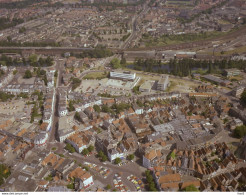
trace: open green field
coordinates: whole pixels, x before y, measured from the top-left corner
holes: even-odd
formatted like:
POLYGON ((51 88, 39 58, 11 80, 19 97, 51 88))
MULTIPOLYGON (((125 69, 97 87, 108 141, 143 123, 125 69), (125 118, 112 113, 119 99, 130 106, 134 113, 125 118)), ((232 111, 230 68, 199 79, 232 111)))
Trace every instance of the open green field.
POLYGON ((83 78, 84 80, 87 79, 91 80, 98 79, 100 80, 108 77, 108 72, 92 72, 88 74, 84 77, 83 78))
POLYGON ((153 37, 147 34, 144 34, 142 38, 142 42, 144 42, 146 47, 164 46, 178 44, 191 42, 195 41, 206 40, 211 38, 215 38, 220 36, 224 34, 226 34, 222 32, 214 31, 215 32, 204 33, 194 34, 190 34, 172 35, 163 35, 159 37, 153 37))
POLYGON ((172 0, 168 0, 167 3, 169 5, 192 5, 192 1, 184 1, 172 0))

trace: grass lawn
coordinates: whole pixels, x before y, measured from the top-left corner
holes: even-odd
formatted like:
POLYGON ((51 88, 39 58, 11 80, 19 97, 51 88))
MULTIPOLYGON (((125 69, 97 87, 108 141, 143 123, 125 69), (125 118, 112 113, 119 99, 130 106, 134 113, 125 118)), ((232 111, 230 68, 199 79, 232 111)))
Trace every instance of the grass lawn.
POLYGON ((165 35, 158 37, 147 36, 143 36, 142 40, 145 44, 146 47, 161 46, 171 45, 183 43, 198 41, 202 40, 206 40, 208 39, 217 37, 222 35, 226 33, 215 31, 214 32, 204 33, 193 34, 169 35, 170 36, 165 35))
POLYGON ((176 82, 172 81, 170 81, 170 86, 167 88, 167 92, 171 92, 171 90, 173 90, 177 84, 176 82))
POLYGON ((99 79, 100 80, 108 77, 108 73, 106 72, 92 72, 88 74, 84 77, 83 76, 84 81, 86 79, 92 80, 95 79, 99 79))

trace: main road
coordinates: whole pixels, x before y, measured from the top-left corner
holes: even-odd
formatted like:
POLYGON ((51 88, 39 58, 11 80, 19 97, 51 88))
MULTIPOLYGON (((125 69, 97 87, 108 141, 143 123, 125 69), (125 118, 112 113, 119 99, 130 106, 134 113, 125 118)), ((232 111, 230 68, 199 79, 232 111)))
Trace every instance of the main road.
POLYGON ((55 68, 58 74, 55 88, 55 92, 54 106, 52 115, 52 126, 49 135, 49 139, 47 145, 47 149, 50 149, 50 144, 54 143, 54 142, 56 139, 56 134, 58 127, 59 117, 58 112, 58 108, 59 98, 58 91, 57 91, 62 82, 61 83, 62 78, 64 62, 63 61, 59 61, 58 63, 57 61, 55 68))
POLYGON ((129 47, 133 40, 137 38, 138 34, 137 24, 137 20, 140 18, 149 11, 150 8, 149 7, 145 7, 138 15, 133 17, 132 22, 132 32, 131 34, 123 44, 120 48, 121 49, 127 49, 129 47))

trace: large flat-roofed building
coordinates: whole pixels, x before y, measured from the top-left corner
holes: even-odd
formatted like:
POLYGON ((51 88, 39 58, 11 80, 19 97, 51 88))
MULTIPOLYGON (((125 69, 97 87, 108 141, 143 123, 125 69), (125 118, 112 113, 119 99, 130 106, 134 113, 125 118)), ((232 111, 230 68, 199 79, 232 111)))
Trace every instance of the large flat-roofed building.
POLYGON ((168 76, 163 76, 158 80, 157 85, 157 90, 162 91, 166 90, 168 86, 169 82, 169 76, 167 75, 168 76))
POLYGON ((110 72, 110 78, 124 80, 128 80, 132 81, 135 80, 136 76, 136 73, 126 72, 110 72))
POLYGON ((153 84, 151 82, 147 81, 146 81, 140 86, 139 90, 142 92, 150 92, 153 84))
POLYGON ((215 84, 221 85, 224 86, 228 86, 231 82, 228 80, 223 80, 220 78, 216 76, 210 75, 206 75, 202 76, 202 78, 207 80, 215 84))
POLYGON ((241 71, 239 69, 233 68, 231 69, 229 69, 225 70, 225 73, 227 77, 231 77, 236 76, 241 74, 241 71))

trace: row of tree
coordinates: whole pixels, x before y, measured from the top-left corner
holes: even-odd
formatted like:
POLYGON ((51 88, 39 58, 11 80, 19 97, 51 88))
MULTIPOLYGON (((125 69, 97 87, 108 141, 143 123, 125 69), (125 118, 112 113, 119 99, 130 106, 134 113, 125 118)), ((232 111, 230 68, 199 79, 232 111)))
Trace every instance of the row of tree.
MULTIPOLYGON (((40 0, 25 0, 21 1, 16 1, 5 3, 1 3, 1 8, 12 9, 20 9, 25 8, 34 4, 39 3, 40 3, 40 0)), ((42 2, 49 2, 49 0, 42 0, 42 2)))
POLYGON ((10 100, 15 97, 14 95, 10 94, 0 91, 0 101, 5 102, 10 100))
POLYGON ((83 149, 82 154, 86 156, 87 155, 93 151, 94 150, 94 146, 91 145, 87 148, 83 149))
POLYGON ((2 30, 13 27, 24 22, 24 20, 19 18, 13 18, 11 21, 9 18, 1 17, 0 20, 0 30, 2 30))
POLYGON ((38 60, 38 56, 36 54, 30 55, 28 59, 27 59, 23 57, 21 58, 23 59, 19 60, 15 58, 9 57, 3 54, 2 54, 0 58, 0 59, 1 64, 8 66, 13 66, 30 65, 34 67, 41 67, 52 66, 53 64, 53 57, 52 59, 49 55, 47 58, 42 58, 41 56, 38 60))
MULTIPOLYGON (((0 45, 4 47, 48 47, 46 46, 55 47, 60 47, 60 44, 56 42, 35 42, 37 41, 29 42, 25 42, 23 43, 19 42, 15 42, 11 40, 11 37, 7 37, 7 40, 2 40, 0 41, 0 45)), ((22 30, 19 32, 23 32, 23 28, 22 30)))
POLYGON ((109 49, 108 49, 104 46, 98 46, 93 50, 84 50, 83 52, 79 54, 75 54, 71 53, 71 56, 74 56, 78 58, 87 58, 85 57, 92 58, 102 58, 109 57, 113 55, 113 52, 109 49))
POLYGON ((150 170, 146 170, 145 172, 146 178, 148 185, 148 189, 146 190, 151 191, 157 191, 156 185, 155 184, 154 179, 152 175, 150 170))
POLYGON ((223 70, 229 68, 237 68, 243 70, 246 68, 246 61, 240 60, 225 60, 227 59, 220 60, 216 60, 212 62, 211 60, 205 60, 183 59, 179 60, 175 59, 170 59, 169 63, 165 64, 161 63, 161 60, 147 59, 135 59, 133 66, 133 69, 138 70, 142 70, 147 72, 166 73, 170 73, 174 75, 183 77, 188 76, 190 76, 193 70, 197 69, 201 69, 205 70, 205 73, 212 73, 223 70))

